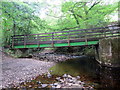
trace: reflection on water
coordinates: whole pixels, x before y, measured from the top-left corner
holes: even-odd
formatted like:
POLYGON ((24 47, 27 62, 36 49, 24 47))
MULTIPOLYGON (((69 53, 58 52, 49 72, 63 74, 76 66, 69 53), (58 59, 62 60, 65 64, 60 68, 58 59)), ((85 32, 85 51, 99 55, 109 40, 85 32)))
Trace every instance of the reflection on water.
POLYGON ((96 88, 103 88, 118 87, 116 88, 120 87, 120 69, 118 68, 112 68, 102 67, 98 64, 96 60, 88 57, 82 57, 80 58, 68 60, 64 62, 60 62, 50 69, 53 71, 52 74, 57 75, 62 75, 66 73, 67 74, 71 74, 69 75, 75 76, 80 75, 82 80, 89 82, 94 83, 97 85, 96 88))

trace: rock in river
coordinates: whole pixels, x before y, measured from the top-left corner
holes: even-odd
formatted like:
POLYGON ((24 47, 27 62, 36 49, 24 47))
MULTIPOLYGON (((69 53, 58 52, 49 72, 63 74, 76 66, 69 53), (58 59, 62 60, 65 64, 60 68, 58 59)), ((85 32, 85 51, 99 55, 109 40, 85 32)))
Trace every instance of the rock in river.
POLYGON ((41 84, 41 87, 44 88, 48 86, 48 84, 41 84))
POLYGON ((65 74, 64 73, 63 78, 66 78, 67 76, 67 74, 65 74))

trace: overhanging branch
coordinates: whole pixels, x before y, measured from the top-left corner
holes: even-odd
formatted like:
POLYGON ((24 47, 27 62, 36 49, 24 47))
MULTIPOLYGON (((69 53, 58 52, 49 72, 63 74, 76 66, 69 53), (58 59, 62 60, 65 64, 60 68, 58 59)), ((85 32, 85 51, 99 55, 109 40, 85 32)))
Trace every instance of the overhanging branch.
POLYGON ((88 14, 91 9, 96 5, 100 3, 100 1, 98 2, 94 2, 94 4, 88 9, 87 14, 88 14))

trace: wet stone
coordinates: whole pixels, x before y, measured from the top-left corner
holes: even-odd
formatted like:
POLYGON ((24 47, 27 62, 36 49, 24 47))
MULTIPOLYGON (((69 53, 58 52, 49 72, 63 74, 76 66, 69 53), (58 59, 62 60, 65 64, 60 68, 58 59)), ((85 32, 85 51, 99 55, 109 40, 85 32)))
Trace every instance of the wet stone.
POLYGON ((60 81, 61 77, 57 77, 56 80, 60 81))
POLYGON ((69 78, 72 78, 72 76, 70 75, 66 76, 69 78))
POLYGON ((77 81, 76 83, 81 84, 81 81, 77 81))
POLYGON ((77 79, 80 79, 80 76, 76 76, 77 79))
POLYGON ((48 84, 41 84, 41 87, 44 88, 48 86, 48 84))
POLYGON ((69 82, 72 83, 74 81, 71 79, 69 79, 69 82))
POLYGON ((67 76, 67 74, 65 74, 61 77, 66 78, 67 76))
POLYGON ((52 88, 56 88, 56 86, 52 86, 52 88))
POLYGON ((86 83, 82 82, 80 83, 83 85, 86 83))
POLYGON ((61 85, 57 85, 56 88, 61 88, 61 85))
POLYGON ((37 84, 41 84, 41 82, 39 81, 37 81, 37 84))
POLYGON ((56 86, 60 84, 59 83, 55 83, 52 85, 56 86))
POLYGON ((47 77, 50 78, 53 76, 48 72, 47 77))

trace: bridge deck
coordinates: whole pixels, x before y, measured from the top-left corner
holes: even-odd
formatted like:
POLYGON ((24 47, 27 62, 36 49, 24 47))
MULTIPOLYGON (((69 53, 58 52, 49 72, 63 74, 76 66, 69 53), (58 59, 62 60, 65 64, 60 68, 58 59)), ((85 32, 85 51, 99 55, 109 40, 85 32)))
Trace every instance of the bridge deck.
MULTIPOLYGON (((36 45, 38 44, 29 45, 23 46, 25 45, 18 45, 13 47, 16 48, 34 48, 41 47, 39 48, 45 47, 60 47, 73 46, 79 46, 86 45, 86 43, 84 42, 77 42, 73 43, 69 43, 71 44, 69 46, 68 43, 55 43, 54 46, 51 45, 53 44, 46 44, 36 45)), ((98 41, 89 41, 87 45, 93 45, 98 43, 98 41)))
POLYGON ((113 37, 120 36, 120 27, 112 28, 114 29, 109 29, 109 27, 99 27, 101 28, 85 29, 78 30, 64 31, 59 32, 45 33, 36 34, 24 35, 18 35, 12 36, 12 48, 34 48, 41 47, 39 48, 46 47, 62 47, 73 46, 90 45, 94 45, 98 43, 99 39, 110 37, 113 37))

